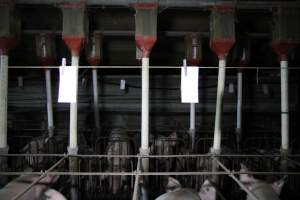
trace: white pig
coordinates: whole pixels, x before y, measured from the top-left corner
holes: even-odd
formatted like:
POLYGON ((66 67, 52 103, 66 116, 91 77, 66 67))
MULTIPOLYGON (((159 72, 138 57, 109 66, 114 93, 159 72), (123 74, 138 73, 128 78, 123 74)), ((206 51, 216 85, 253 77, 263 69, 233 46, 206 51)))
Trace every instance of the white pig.
POLYGON ((155 199, 158 200, 214 200, 216 196, 216 189, 212 186, 208 180, 205 180, 198 193, 194 190, 189 188, 182 188, 182 187, 178 180, 170 177, 169 176, 168 181, 166 193, 155 199))

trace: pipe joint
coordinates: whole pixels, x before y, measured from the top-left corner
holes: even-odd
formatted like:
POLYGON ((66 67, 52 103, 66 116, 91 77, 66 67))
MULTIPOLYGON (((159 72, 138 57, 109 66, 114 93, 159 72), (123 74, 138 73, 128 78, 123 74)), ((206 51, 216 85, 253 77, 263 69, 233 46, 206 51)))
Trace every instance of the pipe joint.
POLYGON ((71 155, 77 155, 78 153, 78 147, 72 147, 74 148, 68 147, 68 154, 71 155))
POLYGON ((3 154, 8 154, 9 148, 9 146, 4 147, 0 148, 0 155, 3 154))

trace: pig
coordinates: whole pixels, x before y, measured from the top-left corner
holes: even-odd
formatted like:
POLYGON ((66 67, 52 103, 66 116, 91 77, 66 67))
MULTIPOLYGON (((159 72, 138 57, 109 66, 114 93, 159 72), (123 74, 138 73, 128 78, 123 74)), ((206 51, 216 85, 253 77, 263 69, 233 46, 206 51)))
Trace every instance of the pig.
MULTIPOLYGON (((175 152, 177 143, 177 133, 175 130, 174 132, 169 135, 170 136, 165 136, 159 135, 154 141, 150 148, 150 153, 156 155, 173 155, 177 152, 175 152)), ((156 161, 158 161, 157 163, 159 166, 159 168, 164 170, 165 171, 170 171, 173 165, 174 159, 170 158, 163 158, 156 161)))
MULTIPOLYGON (((251 175, 245 173, 249 171, 247 167, 243 164, 241 164, 241 167, 240 172, 242 172, 246 174, 240 174, 239 178, 242 183, 246 186, 248 190, 254 194, 258 199, 267 200, 280 200, 279 197, 280 194, 283 186, 285 182, 284 179, 279 179, 281 180, 276 181, 272 184, 270 184, 262 180, 257 179, 251 175)), ((248 194, 247 196, 247 200, 252 200, 252 199, 248 194)))
MULTIPOLYGON (((133 155, 133 147, 126 132, 121 129, 113 129, 109 137, 107 146, 105 152, 108 155, 133 155)), ((112 158, 107 158, 107 166, 105 171, 108 172, 124 172, 131 171, 132 164, 129 158, 118 158, 110 157, 112 158)), ((122 189, 126 189, 125 190, 129 187, 127 177, 125 176, 111 176, 107 177, 102 177, 102 181, 106 179, 107 181, 108 179, 108 187, 110 191, 114 194, 119 193, 117 192, 122 192, 122 189)))
MULTIPOLYGON (((55 176, 47 175, 22 196, 18 199, 23 200, 36 200, 41 199, 66 200, 66 198, 61 194, 48 186, 56 182, 59 176, 55 176)), ((39 177, 40 176, 34 175, 23 175, 10 182, 4 187, 0 190, 0 199, 3 200, 8 200, 12 199, 18 194, 24 191, 32 182, 36 181, 39 177)))
POLYGON ((168 178, 168 183, 166 187, 166 193, 160 196, 155 200, 214 200, 216 197, 216 189, 212 186, 208 180, 205 180, 198 193, 194 190, 189 188, 182 188, 182 187, 179 181, 171 177, 168 178))

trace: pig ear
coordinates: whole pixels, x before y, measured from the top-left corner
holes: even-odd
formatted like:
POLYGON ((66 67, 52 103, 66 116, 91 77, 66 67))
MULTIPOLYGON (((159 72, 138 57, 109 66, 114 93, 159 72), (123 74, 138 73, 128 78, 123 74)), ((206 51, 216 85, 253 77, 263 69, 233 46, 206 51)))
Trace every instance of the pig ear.
POLYGON ((168 177, 168 182, 166 188, 167 192, 173 191, 177 189, 181 188, 181 184, 180 183, 177 179, 170 177, 168 177))
POLYGON ((242 163, 240 164, 241 170, 248 171, 248 169, 245 164, 242 163))
POLYGON ((271 185, 276 194, 279 196, 285 183, 284 179, 280 179, 280 180, 273 182, 272 185, 271 185))

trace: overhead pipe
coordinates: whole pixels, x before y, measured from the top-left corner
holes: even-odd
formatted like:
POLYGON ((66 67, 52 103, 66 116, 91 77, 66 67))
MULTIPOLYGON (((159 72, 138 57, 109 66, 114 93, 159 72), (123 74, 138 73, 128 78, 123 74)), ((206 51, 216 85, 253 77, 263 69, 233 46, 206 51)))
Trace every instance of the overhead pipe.
MULTIPOLYGON (((69 1, 65 2, 61 5, 63 13, 63 31, 62 36, 65 43, 69 48, 71 52, 71 64, 76 70, 75 76, 76 81, 75 85, 76 89, 75 92, 76 99, 74 103, 70 103, 70 131, 69 138, 68 155, 76 155, 78 152, 78 143, 77 120, 77 114, 78 88, 78 71, 80 51, 83 46, 85 38, 86 33, 85 24, 86 21, 85 16, 85 1, 77 1, 75 2, 69 1)), ((70 194, 72 200, 77 200, 79 195, 78 190, 79 179, 75 176, 71 176, 71 181, 70 194)), ((78 165, 77 158, 71 156, 69 160, 69 169, 72 173, 78 171, 78 165)))
POLYGON ((287 170, 288 166, 287 159, 289 152, 289 102, 288 77, 288 54, 296 45, 300 43, 300 29, 298 21, 300 14, 299 9, 287 9, 281 7, 274 11, 273 15, 275 23, 273 29, 273 35, 272 46, 273 50, 277 55, 280 60, 281 89, 281 153, 282 157, 281 164, 281 171, 287 170))
MULTIPOLYGON (((0 29, 0 154, 7 154, 9 149, 7 142, 7 105, 8 83, 8 70, 9 52, 17 43, 20 31, 20 21, 15 17, 14 12, 13 3, 9 1, 0 2, 0 17, 4 24, 1 24, 0 29)), ((0 168, 5 171, 7 168, 7 157, 0 157, 0 168)), ((0 178, 0 186, 7 182, 7 178, 4 176, 0 178)))
MULTIPOLYGON (((220 0, 200 0, 202 1, 196 0, 158 0, 159 6, 166 7, 179 7, 196 8, 209 7, 227 5, 233 5, 241 9, 250 9, 248 8, 257 9, 270 9, 270 7, 276 7, 280 6, 289 7, 300 7, 299 2, 286 2, 283 4, 279 1, 240 1, 234 4, 230 1, 220 0)), ((107 6, 129 6, 138 2, 140 2, 136 0, 86 0, 86 4, 90 6, 96 5, 107 6)), ((32 4, 51 5, 60 4, 64 2, 64 0, 14 0, 18 4, 32 4)))

